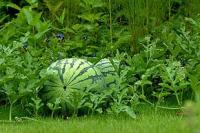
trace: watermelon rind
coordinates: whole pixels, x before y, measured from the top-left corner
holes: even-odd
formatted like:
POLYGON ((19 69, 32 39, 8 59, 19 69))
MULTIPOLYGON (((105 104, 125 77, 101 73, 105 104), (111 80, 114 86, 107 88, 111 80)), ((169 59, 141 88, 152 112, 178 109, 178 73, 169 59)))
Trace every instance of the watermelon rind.
POLYGON ((104 58, 105 59, 102 59, 95 65, 101 72, 104 77, 105 81, 105 84, 107 88, 111 88, 119 86, 118 85, 118 81, 119 77, 118 72, 117 72, 119 68, 120 62, 119 60, 104 58))
POLYGON ((83 91, 89 88, 93 91, 99 91, 103 89, 104 87, 104 78, 102 74, 99 69, 94 66, 93 64, 88 61, 83 59, 73 58, 68 58, 70 59, 65 59, 59 60, 51 64, 47 69, 46 74, 48 75, 48 79, 44 84, 44 86, 41 92, 42 92, 42 99, 49 102, 52 102, 56 100, 56 98, 60 98, 62 102, 66 101, 71 97, 71 93, 75 91, 83 91))

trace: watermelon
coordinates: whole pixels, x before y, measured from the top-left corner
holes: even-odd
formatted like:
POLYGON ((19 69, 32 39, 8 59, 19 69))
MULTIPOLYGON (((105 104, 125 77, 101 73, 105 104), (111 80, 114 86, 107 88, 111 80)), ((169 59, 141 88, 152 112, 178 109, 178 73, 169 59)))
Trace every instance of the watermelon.
POLYGON ((83 90, 89 87, 93 89, 99 89, 101 90, 104 86, 104 78, 100 71, 91 63, 83 59, 71 58, 69 59, 65 59, 59 60, 53 63, 47 68, 47 72, 46 72, 49 77, 47 81, 45 82, 44 87, 42 90, 42 98, 46 101, 55 101, 56 97, 61 99, 61 101, 66 101, 72 91, 77 90, 85 91, 83 90))
POLYGON ((116 69, 120 69, 119 68, 120 61, 116 60, 111 60, 114 62, 110 63, 112 62, 108 59, 106 58, 102 59, 95 65, 100 70, 104 77, 106 86, 108 88, 117 87, 118 84, 117 81, 119 78, 119 76, 116 69))

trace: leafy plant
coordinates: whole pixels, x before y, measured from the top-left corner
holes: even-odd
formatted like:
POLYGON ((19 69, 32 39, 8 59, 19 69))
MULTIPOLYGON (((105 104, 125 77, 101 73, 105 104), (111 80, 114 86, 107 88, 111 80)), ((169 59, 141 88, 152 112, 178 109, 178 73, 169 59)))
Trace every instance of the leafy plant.
POLYGON ((60 109, 61 109, 60 102, 61 104, 60 98, 57 98, 55 102, 53 103, 47 103, 47 105, 52 112, 51 114, 51 118, 55 117, 54 116, 55 111, 56 111, 60 109))
POLYGON ((163 71, 162 69, 160 75, 163 82, 159 84, 162 88, 166 89, 170 89, 167 91, 172 91, 176 97, 177 102, 179 106, 182 104, 182 97, 184 89, 186 89, 188 87, 189 83, 186 79, 186 70, 182 67, 180 62, 174 62, 169 61, 166 67, 163 67, 163 71), (180 99, 179 97, 179 93, 181 97, 180 99))
POLYGON ((29 104, 30 107, 32 108, 35 115, 36 118, 38 115, 38 113, 41 108, 42 106, 43 108, 44 102, 43 104, 41 99, 37 97, 38 98, 31 98, 31 102, 29 104))

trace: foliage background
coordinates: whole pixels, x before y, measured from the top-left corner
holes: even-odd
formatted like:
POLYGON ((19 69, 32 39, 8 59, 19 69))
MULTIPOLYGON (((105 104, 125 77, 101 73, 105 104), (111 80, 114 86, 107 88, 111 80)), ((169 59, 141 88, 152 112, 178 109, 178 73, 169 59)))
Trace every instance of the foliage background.
POLYGON ((121 60, 122 64, 119 70, 119 80, 120 86, 100 94, 96 94, 81 92, 73 94, 78 100, 69 99, 74 108, 71 114, 78 114, 110 113, 118 114, 124 112, 134 118, 134 114, 133 110, 139 104, 145 102, 155 107, 168 108, 174 107, 181 108, 186 99, 194 100, 198 101, 200 85, 199 81, 200 77, 199 71, 200 67, 199 63, 200 55, 199 33, 200 27, 199 8, 200 4, 200 0, 104 0, 44 0, 40 1, 34 0, 2 0, 0 3, 0 91, 0 105, 10 106, 10 120, 13 106, 18 106, 26 111, 30 116, 45 115, 51 115, 53 117, 55 112, 64 116, 63 111, 60 110, 59 99, 54 103, 44 104, 38 94, 42 84, 46 80, 42 73, 51 63, 59 59, 65 58, 76 57, 85 58, 95 63, 105 57, 111 57, 121 60), (81 104, 83 99, 79 99, 84 96, 88 100, 87 104, 81 104), (87 113, 84 112, 86 107, 87 113))

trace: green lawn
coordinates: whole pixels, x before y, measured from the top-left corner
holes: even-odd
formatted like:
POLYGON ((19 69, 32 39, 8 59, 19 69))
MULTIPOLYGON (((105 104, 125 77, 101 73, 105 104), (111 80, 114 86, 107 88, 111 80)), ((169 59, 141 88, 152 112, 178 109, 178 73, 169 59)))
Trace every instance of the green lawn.
MULTIPOLYGON (((57 119, 40 119, 36 122, 32 121, 18 122, 13 123, 5 122, 0 122, 0 133, 113 133, 169 133, 196 133, 200 132, 200 131, 196 125, 191 122, 194 121, 190 118, 178 116, 173 112, 159 111, 156 113, 151 109, 147 108, 143 108, 138 115, 137 119, 133 120, 133 119, 123 116, 113 117, 115 116, 95 116, 75 118, 71 118, 67 120, 57 119)), ((0 110, 0 118, 4 118, 3 117, 6 113, 0 110)))

